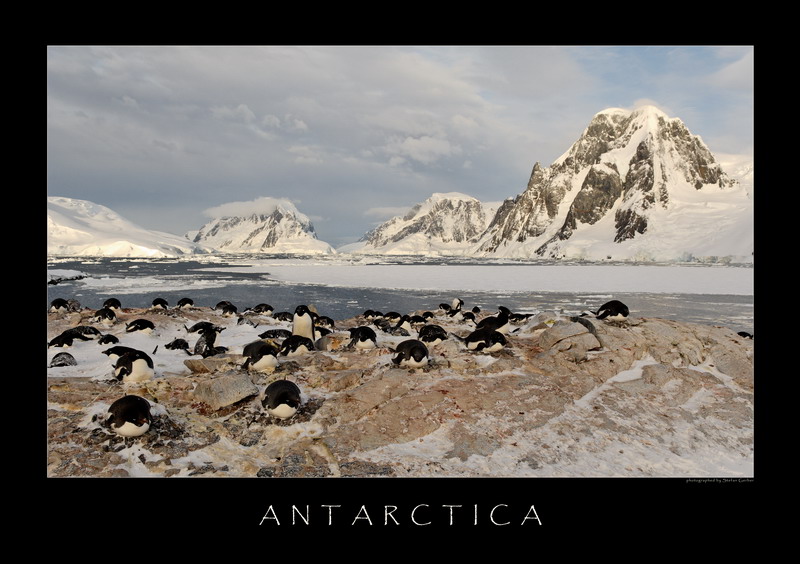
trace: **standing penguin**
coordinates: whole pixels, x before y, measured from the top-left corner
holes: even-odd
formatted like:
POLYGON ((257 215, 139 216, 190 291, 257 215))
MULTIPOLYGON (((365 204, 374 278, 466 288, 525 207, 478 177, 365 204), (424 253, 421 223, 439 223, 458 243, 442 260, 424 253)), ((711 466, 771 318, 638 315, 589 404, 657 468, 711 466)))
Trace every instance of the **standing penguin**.
POLYGON ((299 387, 293 382, 286 380, 277 380, 268 385, 265 391, 262 405, 271 416, 284 420, 294 416, 301 404, 301 393, 299 387))
POLYGON ((107 413, 106 423, 112 431, 121 436, 126 437, 135 437, 140 436, 147 432, 152 424, 151 405, 147 400, 139 396, 133 395, 127 395, 112 403, 107 413))
POLYGON ((292 320, 292 334, 310 339, 312 342, 316 341, 316 333, 313 316, 309 308, 305 305, 300 305, 296 307, 292 320))

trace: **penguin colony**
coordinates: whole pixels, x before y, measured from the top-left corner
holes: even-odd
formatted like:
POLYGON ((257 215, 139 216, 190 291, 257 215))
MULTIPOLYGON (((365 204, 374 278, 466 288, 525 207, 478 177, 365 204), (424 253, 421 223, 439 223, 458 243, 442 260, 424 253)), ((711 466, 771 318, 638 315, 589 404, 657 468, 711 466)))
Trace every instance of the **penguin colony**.
MULTIPOLYGON (((515 326, 524 323, 531 314, 517 314, 500 305, 495 312, 482 312, 477 306, 465 311, 463 299, 455 298, 449 303, 442 303, 437 310, 413 314, 367 310, 355 318, 357 326, 338 330, 334 319, 319 315, 313 306, 300 304, 292 311, 276 312, 271 305, 264 303, 241 309, 228 301, 221 301, 209 309, 215 313, 206 320, 183 325, 184 334, 163 340, 157 323, 141 316, 141 311, 126 312, 119 299, 109 298, 88 318, 89 324, 72 327, 48 340, 48 348, 68 348, 92 341, 107 347, 100 350, 110 361, 109 381, 126 387, 147 382, 157 376, 154 360, 160 343, 167 351, 181 351, 189 357, 209 358, 233 351, 245 358, 239 369, 249 373, 272 374, 284 359, 294 358, 301 362, 304 355, 329 350, 367 351, 383 348, 391 357, 387 366, 413 370, 425 369, 434 359, 436 346, 449 339, 462 343, 465 350, 476 353, 496 353, 512 345, 515 326), (219 323, 235 317, 238 324, 247 323, 254 327, 281 323, 289 327, 268 329, 258 334, 259 340, 242 343, 225 342, 223 335, 226 327, 219 323), (147 335, 152 339, 154 349, 147 351, 125 345, 125 340, 130 334, 147 335), (438 322, 439 318, 452 329, 454 322, 462 334, 446 331, 438 322), (347 335, 337 341, 336 334, 347 335), (119 337, 111 333, 113 328, 119 337)), ((152 425, 151 403, 143 397, 123 392, 122 396, 109 407, 105 421, 107 430, 124 437, 137 437, 146 433, 152 425)), ((290 420, 303 406, 303 393, 295 382, 278 377, 263 389, 261 405, 266 414, 281 421, 290 420)), ((576 319, 589 316, 615 323, 625 322, 629 314, 628 307, 615 299, 576 319)), ((184 298, 171 307, 167 300, 156 297, 147 312, 176 317, 184 310, 204 311, 189 298, 184 298)), ((58 315, 66 315, 84 310, 77 301, 58 298, 51 303, 48 313, 58 315)), ((79 363, 66 351, 55 354, 48 367, 72 367, 79 363)))

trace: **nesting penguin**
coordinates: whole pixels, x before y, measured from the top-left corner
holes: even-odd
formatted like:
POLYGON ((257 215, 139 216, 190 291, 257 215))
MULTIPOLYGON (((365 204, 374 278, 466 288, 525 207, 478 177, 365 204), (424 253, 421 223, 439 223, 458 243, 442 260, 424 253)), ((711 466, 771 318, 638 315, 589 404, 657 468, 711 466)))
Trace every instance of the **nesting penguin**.
POLYGON ((505 336, 499 331, 491 327, 485 327, 474 331, 464 339, 466 347, 470 350, 489 353, 501 350, 507 343, 505 336))
POLYGON ((103 302, 103 308, 107 308, 113 310, 121 310, 122 308, 120 300, 116 298, 109 298, 103 302))
POLYGON ((48 311, 52 313, 63 313, 68 311, 69 307, 67 300, 60 298, 56 298, 51 302, 50 307, 48 311))
POLYGON ((426 366, 429 362, 429 353, 425 344, 419 340, 413 339, 402 341, 394 350, 396 356, 392 358, 392 364, 403 367, 418 368, 426 366))
POLYGON ((602 305, 594 314, 597 319, 603 319, 615 322, 622 322, 627 320, 629 315, 629 309, 623 302, 616 300, 612 300, 602 305))
POLYGON ((168 309, 168 303, 165 299, 161 298, 155 298, 152 302, 152 307, 156 309, 164 309, 164 310, 168 309))
POLYGON ((184 350, 187 354, 191 354, 189 350, 189 346, 188 342, 184 339, 180 338, 177 338, 172 341, 166 344, 165 348, 169 350, 184 350))
POLYGON ((98 340, 98 344, 102 345, 111 344, 119 343, 119 339, 115 335, 109 334, 103 334, 98 340))
POLYGON ((125 383, 140 382, 151 379, 154 375, 154 365, 152 360, 146 353, 137 350, 132 352, 126 352, 119 357, 114 365, 115 375, 117 379, 125 383))
POLYGON ((138 349, 120 345, 118 345, 102 351, 102 353, 109 357, 114 363, 123 355, 126 353, 131 352, 135 353, 140 352, 138 349))
POLYGON ((277 354, 281 350, 273 343, 262 340, 247 344, 243 350, 243 355, 247 357, 242 367, 243 370, 268 371, 273 371, 278 364, 277 354))
POLYGON ((293 382, 286 380, 277 380, 268 385, 265 390, 262 405, 271 416, 284 420, 294 416, 301 404, 301 392, 298 386, 293 382))
POLYGON ((488 317, 481 320, 477 323, 476 330, 486 329, 490 329, 504 334, 508 333, 509 327, 509 316, 511 313, 509 309, 503 306, 498 307, 499 312, 497 316, 488 317))
POLYGON ((253 307, 245 309, 244 314, 250 313, 269 316, 273 313, 274 309, 271 305, 265 303, 261 303, 253 307))
POLYGON ((114 324, 116 320, 116 315, 113 309, 105 307, 104 308, 98 309, 92 319, 93 321, 101 323, 108 325, 114 324))
POLYGON ((317 337, 312 313, 307 305, 300 305, 296 307, 292 320, 292 334, 310 339, 313 343, 317 337))
POLYGON ((65 352, 61 352, 56 354, 50 362, 49 367, 54 367, 73 366, 77 365, 77 360, 69 353, 65 352))
POLYGON ((180 309, 183 308, 188 308, 193 306, 194 304, 193 300, 187 297, 186 297, 179 300, 176 307, 180 309))
POLYGON ((426 325, 420 328, 418 332, 418 339, 423 342, 432 345, 438 344, 447 339, 448 334, 441 326, 432 324, 430 325, 426 325))
POLYGON ((145 399, 139 396, 133 395, 127 395, 112 403, 107 412, 106 425, 115 433, 124 437, 136 437, 145 434, 149 429, 152 423, 151 407, 149 402, 145 399))
POLYGON ((365 326, 358 327, 348 329, 352 341, 346 347, 364 350, 377 347, 377 337, 375 332, 372 328, 365 326))
POLYGON ((155 329, 155 325, 150 321, 146 319, 137 319, 125 324, 125 330, 127 333, 136 332, 140 332, 148 334, 152 333, 155 329))
POLYGON ((314 341, 301 335, 291 335, 282 342, 279 353, 283 356, 292 357, 306 354, 315 349, 314 341))

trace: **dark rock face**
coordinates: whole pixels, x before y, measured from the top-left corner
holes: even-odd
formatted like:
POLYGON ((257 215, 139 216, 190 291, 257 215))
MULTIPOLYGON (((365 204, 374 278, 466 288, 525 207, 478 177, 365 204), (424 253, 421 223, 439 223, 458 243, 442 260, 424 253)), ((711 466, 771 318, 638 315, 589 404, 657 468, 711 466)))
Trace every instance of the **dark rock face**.
POLYGON ((581 224, 594 224, 613 212, 615 228, 614 241, 619 243, 646 232, 651 218, 651 209, 655 206, 668 207, 672 187, 685 182, 699 190, 704 186, 714 184, 722 188, 733 186, 737 183, 728 178, 700 138, 691 134, 680 120, 668 118, 654 108, 645 108, 630 113, 614 110, 596 115, 565 157, 546 169, 536 163, 525 191, 515 198, 506 200, 499 209, 480 241, 478 252, 492 253, 511 243, 519 243, 551 233, 550 237, 535 250, 538 255, 559 256, 559 242, 568 240, 581 224), (618 154, 629 153, 633 153, 628 163, 620 162, 618 154), (575 195, 567 208, 563 204, 571 190, 575 195), (581 188, 574 192, 582 174, 581 188), (560 222, 560 228, 553 230, 560 222))

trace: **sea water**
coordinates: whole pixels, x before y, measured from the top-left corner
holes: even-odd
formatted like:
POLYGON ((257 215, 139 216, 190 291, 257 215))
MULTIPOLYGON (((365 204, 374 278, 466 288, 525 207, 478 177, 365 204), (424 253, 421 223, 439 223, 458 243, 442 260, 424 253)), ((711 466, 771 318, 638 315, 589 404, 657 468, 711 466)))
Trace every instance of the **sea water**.
MULTIPOLYGON (((459 288, 436 288, 404 289, 390 288, 368 277, 358 282, 348 281, 346 286, 278 279, 270 271, 270 264, 280 264, 281 259, 325 269, 327 264, 346 265, 347 261, 324 261, 283 257, 261 257, 266 268, 251 268, 258 258, 211 257, 198 259, 48 258, 48 274, 57 271, 79 271, 85 278, 47 285, 47 306, 54 298, 77 299, 86 308, 99 309, 108 297, 117 297, 124 307, 149 307, 156 297, 165 298, 173 307, 181 298, 190 297, 196 306, 212 307, 224 299, 232 302, 241 312, 260 303, 270 304, 275 310, 292 312, 300 304, 313 305, 319 313, 337 320, 347 319, 363 313, 367 309, 405 313, 437 309, 440 303, 449 303, 455 298, 463 299, 466 311, 476 307, 485 312, 495 313, 501 304, 518 313, 553 311, 571 315, 595 309, 610 299, 621 300, 629 306, 632 317, 652 317, 728 327, 736 331, 754 332, 754 295, 746 293, 714 293, 713 288, 702 288, 695 293, 662 291, 658 292, 605 291, 565 292, 557 289, 537 290, 472 289, 468 268, 459 271, 466 273, 459 288)), ((414 265, 486 268, 492 263, 460 259, 405 259, 383 259, 382 264, 395 270, 414 265)), ((543 269, 555 266, 547 263, 536 266, 543 269)), ((564 273, 564 265, 559 264, 559 272, 564 273)), ((595 269, 599 275, 609 270, 595 269)), ((695 268, 720 268, 699 266, 695 268)))

